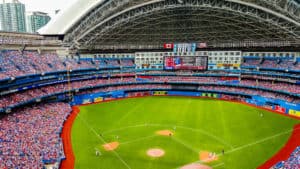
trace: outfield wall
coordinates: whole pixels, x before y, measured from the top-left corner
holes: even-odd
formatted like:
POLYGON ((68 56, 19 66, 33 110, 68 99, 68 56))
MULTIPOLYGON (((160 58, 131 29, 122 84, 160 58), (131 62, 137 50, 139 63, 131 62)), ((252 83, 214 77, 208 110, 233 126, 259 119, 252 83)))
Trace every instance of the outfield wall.
POLYGON ((84 94, 75 96, 71 105, 78 105, 96 103, 120 98, 135 97, 147 96, 151 95, 158 96, 183 96, 198 97, 202 97, 220 99, 227 99, 223 96, 233 95, 231 99, 237 100, 236 99, 249 104, 260 107, 267 108, 268 110, 272 110, 282 114, 298 117, 300 117, 300 105, 276 99, 272 99, 259 96, 248 96, 241 94, 241 95, 234 93, 221 93, 217 91, 215 92, 188 91, 159 90, 146 91, 144 90, 127 91, 119 90, 121 91, 101 92, 90 94, 84 94))

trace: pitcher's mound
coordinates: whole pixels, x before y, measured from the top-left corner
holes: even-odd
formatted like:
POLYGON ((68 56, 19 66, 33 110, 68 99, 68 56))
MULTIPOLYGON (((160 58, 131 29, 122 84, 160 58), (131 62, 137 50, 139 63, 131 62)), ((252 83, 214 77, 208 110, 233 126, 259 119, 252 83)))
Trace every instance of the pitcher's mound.
POLYGON ((118 148, 119 144, 119 142, 112 142, 110 143, 109 143, 102 145, 105 150, 108 151, 112 151, 118 148))
POLYGON ((190 164, 182 167, 179 169, 213 169, 209 166, 203 165, 202 164, 198 164, 194 163, 196 164, 190 164))
POLYGON ((199 159, 203 162, 209 163, 210 162, 218 160, 218 155, 217 157, 216 153, 214 153, 206 151, 203 151, 199 153, 199 159))
POLYGON ((151 157, 155 157, 156 158, 164 156, 165 152, 164 150, 160 149, 150 149, 147 151, 147 155, 151 157))
POLYGON ((156 132, 157 135, 168 136, 173 136, 174 134, 172 131, 168 130, 161 130, 156 132))

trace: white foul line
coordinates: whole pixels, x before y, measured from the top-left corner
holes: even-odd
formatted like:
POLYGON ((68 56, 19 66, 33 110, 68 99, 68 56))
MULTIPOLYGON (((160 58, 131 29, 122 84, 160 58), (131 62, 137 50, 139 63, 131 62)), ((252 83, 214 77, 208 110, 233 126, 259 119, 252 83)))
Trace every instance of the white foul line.
MULTIPOLYGON (((107 144, 107 143, 94 129, 78 114, 78 118, 79 116, 80 118, 91 131, 96 135, 99 139, 100 140, 105 144, 107 144)), ((116 151, 112 151, 116 156, 126 167, 126 168, 131 169, 131 168, 121 157, 116 151)))
POLYGON ((196 150, 192 147, 188 145, 181 140, 177 138, 173 137, 172 137, 171 141, 172 140, 182 145, 192 151, 196 153, 197 154, 199 154, 199 151, 196 150))
POLYGON ((137 139, 128 141, 126 142, 120 143, 121 145, 128 144, 135 142, 142 141, 140 140, 145 140, 151 138, 157 137, 157 135, 152 135, 150 136, 142 137, 137 139))
POLYGON ((267 137, 263 139, 256 141, 252 143, 247 144, 233 149, 228 151, 228 152, 225 153, 231 153, 239 150, 242 149, 258 144, 274 138, 287 134, 291 133, 293 130, 294 129, 289 129, 291 130, 288 130, 284 132, 279 133, 275 135, 267 137))
MULTIPOLYGON (((289 129, 291 130, 288 130, 284 132, 279 133, 275 135, 267 137, 263 139, 247 144, 243 145, 244 146, 237 147, 231 150, 225 152, 225 154, 229 154, 240 150, 243 149, 247 148, 254 145, 264 142, 268 140, 270 140, 277 137, 291 133, 292 130, 293 132, 293 129, 289 129)), ((216 155, 219 156, 222 154, 220 153, 218 154, 216 155)), ((194 163, 200 162, 202 161, 197 161, 194 163)), ((294 129, 296 130, 300 130, 300 128, 298 129, 294 129)))

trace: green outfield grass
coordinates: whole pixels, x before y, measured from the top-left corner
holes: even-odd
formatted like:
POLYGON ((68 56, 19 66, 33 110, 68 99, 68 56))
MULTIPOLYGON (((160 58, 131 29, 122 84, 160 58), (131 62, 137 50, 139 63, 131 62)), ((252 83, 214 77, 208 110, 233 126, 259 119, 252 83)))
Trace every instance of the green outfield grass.
POLYGON ((295 124, 299 123, 299 121, 280 115, 244 105, 230 102, 206 99, 202 99, 181 97, 148 97, 144 98, 127 99, 80 107, 80 113, 77 117, 72 128, 72 143, 75 156, 75 169, 175 169, 187 164, 195 162, 202 163, 199 160, 199 151, 205 151, 214 152, 220 155, 218 160, 207 164, 205 164, 217 169, 253 169, 257 167, 274 155, 287 141, 295 124), (146 151, 150 148, 160 148, 165 150, 165 155, 160 158, 154 158, 147 156, 146 151), (112 142, 117 141, 121 144, 115 151, 111 152, 104 151, 102 145, 106 142, 112 142), (174 130, 174 136, 159 136, 155 132, 159 130, 167 130, 174 130), (101 156, 95 156, 95 149, 101 150, 101 156), (225 155, 221 154, 222 149, 225 149, 225 155))

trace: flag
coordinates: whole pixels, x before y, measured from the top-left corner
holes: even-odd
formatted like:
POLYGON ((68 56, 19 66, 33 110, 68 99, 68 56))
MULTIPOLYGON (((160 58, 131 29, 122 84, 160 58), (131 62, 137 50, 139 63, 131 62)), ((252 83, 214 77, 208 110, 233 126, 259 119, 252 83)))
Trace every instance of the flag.
POLYGON ((164 49, 173 49, 174 45, 173 43, 165 43, 164 45, 164 49))
POLYGON ((198 48, 207 48, 207 43, 198 43, 198 48))
POLYGON ((197 47, 196 43, 192 43, 191 52, 195 52, 197 47))

